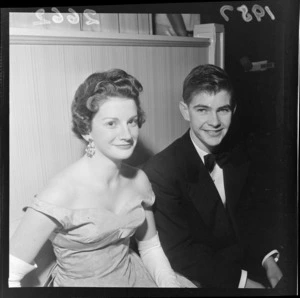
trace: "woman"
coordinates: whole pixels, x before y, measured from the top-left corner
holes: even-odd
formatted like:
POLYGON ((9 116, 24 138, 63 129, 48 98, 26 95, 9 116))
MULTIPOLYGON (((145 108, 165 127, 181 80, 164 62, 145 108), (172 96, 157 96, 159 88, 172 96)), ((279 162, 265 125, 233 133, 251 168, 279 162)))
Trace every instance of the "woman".
POLYGON ((51 240, 57 260, 57 264, 53 272, 54 280, 53 285, 71 287, 181 287, 194 286, 187 279, 174 273, 160 245, 151 208, 155 198, 150 183, 143 171, 121 162, 131 156, 137 142, 139 129, 145 120, 138 96, 143 87, 134 77, 119 69, 115 69, 105 72, 92 74, 81 84, 76 92, 72 105, 73 130, 77 136, 87 142, 86 154, 80 159, 53 178, 42 192, 34 198, 19 226, 10 241, 10 270, 9 283, 11 287, 20 286, 21 279, 36 267, 34 259, 47 239, 51 240), (134 234, 136 238, 140 257, 129 248, 130 238, 134 234))

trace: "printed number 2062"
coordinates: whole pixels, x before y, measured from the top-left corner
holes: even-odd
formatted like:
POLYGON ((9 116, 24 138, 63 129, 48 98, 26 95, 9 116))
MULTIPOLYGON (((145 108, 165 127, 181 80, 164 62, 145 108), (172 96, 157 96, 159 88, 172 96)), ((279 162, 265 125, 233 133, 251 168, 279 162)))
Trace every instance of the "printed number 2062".
MULTIPOLYGON (((33 22, 33 25, 42 25, 51 24, 50 20, 46 19, 47 14, 43 8, 40 9, 38 9, 35 13, 36 18, 37 17, 38 21, 33 22)), ((86 19, 86 25, 99 24, 99 20, 92 18, 94 17, 91 17, 96 15, 96 11, 89 9, 85 9, 83 13, 83 15, 86 19)), ((79 21, 79 15, 74 9, 70 8, 68 10, 69 14, 66 17, 69 23, 73 24, 77 24, 79 21)), ((58 24, 64 22, 64 18, 63 14, 56 8, 54 7, 50 10, 56 14, 51 17, 53 22, 58 24)))

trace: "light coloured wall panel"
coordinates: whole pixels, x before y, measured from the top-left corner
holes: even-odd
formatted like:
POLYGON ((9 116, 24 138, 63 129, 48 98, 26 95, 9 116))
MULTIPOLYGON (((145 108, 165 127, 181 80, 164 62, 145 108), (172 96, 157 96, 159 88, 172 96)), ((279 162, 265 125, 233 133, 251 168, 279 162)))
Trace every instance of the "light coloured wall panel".
POLYGON ((119 32, 122 33, 130 33, 137 34, 139 33, 138 20, 138 14, 132 13, 120 13, 119 15, 118 13, 119 21, 119 32))
POLYGON ((45 13, 39 9, 35 13, 31 12, 30 13, 12 12, 9 14, 10 28, 29 28, 35 30, 55 30, 80 31, 81 29, 81 25, 82 19, 81 14, 61 13, 57 9, 55 13, 45 13))
POLYGON ((101 32, 113 32, 115 33, 120 31, 119 28, 119 19, 118 14, 114 13, 101 13, 100 16, 101 32))
POLYGON ((21 206, 25 205, 46 183, 50 178, 76 158, 82 150, 74 139, 70 130, 70 101, 67 95, 72 93, 67 89, 68 85, 66 76, 64 51, 63 47, 51 46, 18 46, 10 48, 10 176, 10 195, 11 201, 10 210, 13 217, 22 215, 21 206))
POLYGON ((144 161, 148 153, 154 154, 160 151, 185 132, 188 126, 179 113, 178 104, 181 99, 182 85, 183 80, 190 70, 197 65, 206 63, 208 59, 208 51, 206 47, 147 46, 79 45, 11 44, 10 49, 10 219, 12 223, 17 221, 22 215, 22 207, 29 203, 31 198, 43 188, 51 177, 78 158, 84 153, 84 143, 77 139, 71 130, 71 115, 70 106, 75 92, 80 83, 93 72, 107 70, 111 68, 120 68, 137 77, 145 88, 141 96, 142 107, 146 113, 147 120, 140 132, 140 147, 135 153, 135 161, 144 161), (138 155, 144 155, 141 159, 138 155))
POLYGON ((151 34, 153 33, 152 24, 152 14, 138 14, 138 33, 141 34, 151 34))

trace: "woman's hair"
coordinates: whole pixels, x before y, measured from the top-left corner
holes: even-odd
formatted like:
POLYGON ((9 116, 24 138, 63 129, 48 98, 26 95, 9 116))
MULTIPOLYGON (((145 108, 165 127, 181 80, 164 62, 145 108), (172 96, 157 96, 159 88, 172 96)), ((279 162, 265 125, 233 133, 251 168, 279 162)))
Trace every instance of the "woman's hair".
POLYGON ((82 135, 90 134, 92 119, 98 111, 100 102, 110 97, 120 97, 133 99, 136 103, 138 115, 138 125, 140 128, 145 121, 144 113, 140 105, 139 94, 144 90, 141 84, 137 79, 120 69, 113 69, 103 72, 97 72, 90 75, 78 88, 76 92, 71 106, 72 116, 72 122, 73 126, 72 129, 78 138, 82 139, 82 135))
POLYGON ((235 105, 234 92, 232 83, 227 73, 221 68, 214 65, 208 64, 198 66, 191 70, 191 71, 185 79, 183 85, 183 92, 182 96, 185 103, 189 104, 194 96, 202 92, 210 94, 215 94, 223 90, 227 91, 231 97, 231 103, 232 109, 235 105))

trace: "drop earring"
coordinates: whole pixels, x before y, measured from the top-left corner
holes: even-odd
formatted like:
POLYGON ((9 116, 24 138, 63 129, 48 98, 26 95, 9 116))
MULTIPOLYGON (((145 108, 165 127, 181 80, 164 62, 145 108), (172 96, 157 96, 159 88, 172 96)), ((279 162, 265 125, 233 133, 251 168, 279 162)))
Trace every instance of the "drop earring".
POLYGON ((89 158, 92 158, 94 156, 95 152, 95 145, 93 139, 90 138, 88 141, 89 142, 85 150, 86 154, 89 158))

